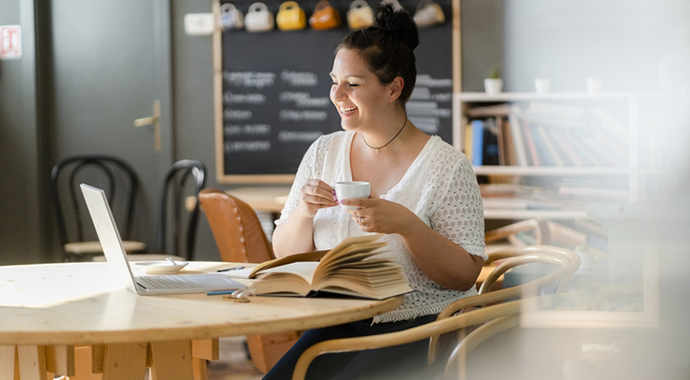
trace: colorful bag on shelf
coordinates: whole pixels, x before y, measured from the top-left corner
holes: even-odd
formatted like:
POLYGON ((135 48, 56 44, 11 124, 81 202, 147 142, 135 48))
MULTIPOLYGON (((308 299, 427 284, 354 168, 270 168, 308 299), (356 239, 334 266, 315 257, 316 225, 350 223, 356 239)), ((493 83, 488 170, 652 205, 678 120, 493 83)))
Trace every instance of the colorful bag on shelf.
POLYGON ((243 14, 231 3, 226 3, 220 6, 220 24, 223 30, 242 29, 244 24, 243 19, 243 14))
POLYGON ((279 29, 284 31, 304 29, 306 26, 306 16, 304 10, 303 11, 295 1, 287 1, 282 3, 276 16, 276 22, 279 29))
POLYGON ((263 32, 272 30, 274 27, 274 15, 270 12, 265 4, 261 2, 256 2, 251 4, 245 16, 245 29, 250 32, 263 32))
POLYGON ((413 19, 415 23, 418 27, 427 27, 446 22, 445 21, 445 17, 443 11, 439 5, 431 0, 422 0, 419 4, 415 13, 413 19))
POLYGON ((347 19, 349 27, 353 30, 363 29, 367 28, 373 24, 374 20, 373 10, 366 1, 362 0, 354 0, 350 5, 350 7, 347 13, 347 19))
POLYGON ((316 6, 314 12, 310 18, 309 23, 312 28, 316 30, 322 30, 331 29, 340 26, 340 13, 326 0, 321 0, 316 6))

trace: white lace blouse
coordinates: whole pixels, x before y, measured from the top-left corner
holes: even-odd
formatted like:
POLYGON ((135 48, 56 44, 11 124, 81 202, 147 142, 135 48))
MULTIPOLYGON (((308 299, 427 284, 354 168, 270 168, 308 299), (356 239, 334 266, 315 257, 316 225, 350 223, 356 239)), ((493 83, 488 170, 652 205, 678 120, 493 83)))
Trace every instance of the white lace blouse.
MULTIPOLYGON (((379 198, 401 204, 411 210, 428 225, 443 236, 456 243, 471 254, 486 257, 484 253, 484 223, 482 202, 476 177, 465 155, 434 135, 428 141, 399 183, 379 198)), ((409 284, 414 291, 406 294, 404 303, 397 309, 374 318, 374 323, 405 320, 425 315, 438 313, 455 300, 476 294, 474 287, 466 292, 448 289, 428 278, 416 264, 399 235, 390 233, 381 239, 388 241, 388 251, 383 254, 394 259, 403 269, 409 284)), ((301 197, 301 189, 308 179, 318 178, 332 186, 338 181, 353 181, 350 163, 350 149, 355 133, 351 131, 339 131, 319 138, 309 148, 300 165, 289 196, 277 225, 281 224, 296 209, 301 197)), ((361 232, 348 214, 338 206, 319 210, 314 218, 314 243, 317 250, 330 249, 347 237, 361 232)))

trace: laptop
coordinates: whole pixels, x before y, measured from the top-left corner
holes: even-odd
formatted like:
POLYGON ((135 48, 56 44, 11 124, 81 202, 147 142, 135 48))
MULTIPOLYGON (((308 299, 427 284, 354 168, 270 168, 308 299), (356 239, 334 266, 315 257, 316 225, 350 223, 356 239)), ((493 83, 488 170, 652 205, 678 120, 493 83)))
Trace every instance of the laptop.
POLYGON ((123 282, 129 289, 140 295, 159 295, 193 293, 203 293, 215 290, 243 289, 245 285, 219 273, 194 274, 156 275, 134 275, 128 262, 121 238, 104 191, 98 188, 85 184, 80 184, 81 188, 93 223, 103 250, 107 263, 111 269, 123 282))

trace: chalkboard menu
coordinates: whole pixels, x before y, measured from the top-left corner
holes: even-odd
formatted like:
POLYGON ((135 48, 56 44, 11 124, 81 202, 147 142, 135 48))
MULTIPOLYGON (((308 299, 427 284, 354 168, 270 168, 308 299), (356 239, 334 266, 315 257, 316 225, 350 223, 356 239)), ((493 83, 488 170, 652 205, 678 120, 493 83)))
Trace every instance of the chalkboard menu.
MULTIPOLYGON (((329 76, 337 45, 350 31, 347 26, 346 13, 351 3, 331 1, 331 5, 339 10, 343 21, 340 27, 328 30, 313 30, 309 28, 293 31, 248 32, 244 30, 223 30, 219 42, 220 48, 221 70, 217 73, 220 101, 216 100, 217 116, 216 146, 218 159, 218 182, 234 183, 291 182, 304 153, 319 136, 340 130, 340 118, 329 98, 331 80, 329 76)), ((426 28, 420 28, 420 45, 416 50, 418 74, 415 90, 407 106, 408 117, 417 127, 431 135, 437 135, 452 144, 452 94, 453 90, 451 2, 437 2, 443 9, 446 19, 445 23, 426 28)), ((309 18, 317 2, 298 2, 309 18)), ((232 1, 236 8, 245 13, 252 2, 232 1)), ((273 13, 277 13, 281 2, 264 2, 273 13)), ((418 4, 400 2, 413 15, 418 4)))

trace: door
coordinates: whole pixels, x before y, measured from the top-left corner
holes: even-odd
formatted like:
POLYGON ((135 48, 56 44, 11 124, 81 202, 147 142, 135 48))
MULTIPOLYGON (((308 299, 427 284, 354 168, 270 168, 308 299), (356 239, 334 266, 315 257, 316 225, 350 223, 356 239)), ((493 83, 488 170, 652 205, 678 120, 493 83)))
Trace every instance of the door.
POLYGON ((170 3, 166 0, 55 0, 50 4, 52 40, 52 81, 54 85, 52 96, 51 155, 54 162, 70 155, 96 153, 117 155, 130 163, 137 173, 141 184, 141 189, 134 229, 134 239, 146 241, 149 247, 153 248, 158 194, 166 171, 172 163, 171 109, 170 3), (133 120, 153 116, 155 101, 160 101, 160 135, 152 125, 135 127, 133 120))

